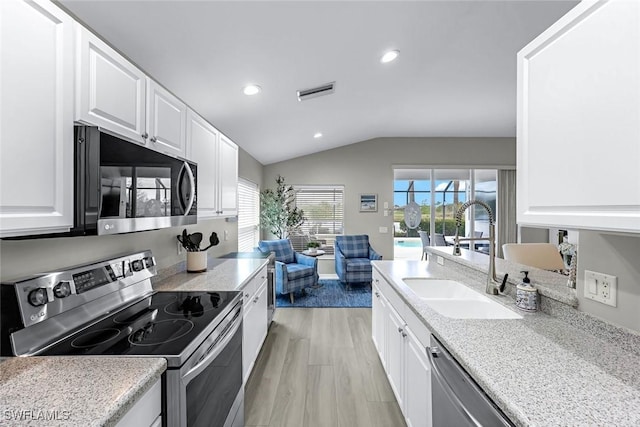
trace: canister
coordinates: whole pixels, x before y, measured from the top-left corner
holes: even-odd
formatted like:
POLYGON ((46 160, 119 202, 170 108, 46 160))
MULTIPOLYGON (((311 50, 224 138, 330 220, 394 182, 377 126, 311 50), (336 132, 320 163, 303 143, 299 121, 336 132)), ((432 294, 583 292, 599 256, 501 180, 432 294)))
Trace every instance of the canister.
POLYGON ((533 312, 538 310, 538 293, 536 288, 532 286, 528 277, 528 271, 522 271, 524 277, 521 284, 517 285, 516 290, 516 306, 520 309, 527 311, 533 312))

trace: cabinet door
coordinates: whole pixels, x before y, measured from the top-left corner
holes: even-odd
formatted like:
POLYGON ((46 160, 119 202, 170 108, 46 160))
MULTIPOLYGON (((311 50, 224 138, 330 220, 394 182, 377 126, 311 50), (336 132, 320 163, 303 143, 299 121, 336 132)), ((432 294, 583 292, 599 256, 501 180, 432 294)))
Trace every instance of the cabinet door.
POLYGON ((161 380, 158 380, 133 406, 122 418, 116 425, 116 427, 137 427, 148 426, 152 427, 156 425, 159 415, 161 415, 162 401, 162 391, 161 380))
POLYGON ((198 196, 197 207, 198 219, 212 218, 217 216, 217 202, 216 198, 217 194, 217 153, 218 131, 195 112, 189 109, 187 115, 187 157, 191 160, 197 163, 197 192, 198 196))
POLYGON ((243 305, 243 344, 242 354, 243 364, 243 383, 246 383, 253 366, 253 348, 255 347, 256 337, 254 319, 254 311, 256 311, 254 305, 249 296, 249 302, 243 305))
POLYGON ((267 333, 267 282, 264 281, 248 303, 247 311, 244 318, 243 333, 243 337, 246 336, 246 341, 243 340, 243 381, 246 382, 252 370, 267 333))
POLYGON ((405 325, 402 319, 390 304, 387 310, 386 330, 387 348, 387 373, 390 384, 393 390, 400 408, 404 412, 404 359, 405 345, 403 336, 405 325))
POLYGON ((606 1, 600 0, 582 2, 518 53, 517 194, 517 222, 522 225, 618 231, 640 232, 640 101, 640 1, 606 1))
POLYGON ((2 54, 0 60, 1 109, 0 136, 0 237, 68 231, 73 224, 73 62, 73 19, 49 1, 37 0, 33 1, 0 1, 0 38, 2 42, 2 54))
POLYGON ((383 367, 386 369, 385 338, 385 322, 388 315, 387 312, 387 302, 377 286, 373 285, 372 314, 372 339, 377 350, 383 367))
POLYGON ((186 137, 186 125, 187 109, 186 105, 156 82, 147 77, 147 110, 146 126, 150 142, 149 147, 155 150, 174 156, 184 157, 186 153, 185 147, 186 137))
POLYGON ((266 277, 256 295, 255 308, 256 314, 256 333, 257 337, 256 348, 254 355, 254 363, 258 356, 267 334, 268 328, 268 313, 267 290, 267 283, 266 277))
POLYGON ((219 157, 220 161, 219 166, 219 214, 226 216, 233 216, 237 215, 238 207, 237 193, 238 179, 238 146, 223 135, 220 135, 219 144, 219 157))
POLYGON ((133 141, 143 144, 147 144, 145 121, 145 103, 146 77, 141 71, 92 33, 80 25, 76 24, 78 41, 77 58, 78 64, 77 73, 76 120, 92 125, 100 126, 133 141))
POLYGON ((431 376, 430 367, 425 347, 412 332, 408 327, 404 329, 407 335, 406 340, 405 367, 405 410, 404 412, 408 427, 430 427, 432 424, 431 411, 431 376))

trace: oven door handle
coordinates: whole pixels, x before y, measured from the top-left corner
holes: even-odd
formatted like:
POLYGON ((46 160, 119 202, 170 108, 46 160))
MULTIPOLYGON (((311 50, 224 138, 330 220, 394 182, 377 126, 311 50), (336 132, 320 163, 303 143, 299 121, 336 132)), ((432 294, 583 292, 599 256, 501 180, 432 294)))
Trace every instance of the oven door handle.
POLYGON ((242 325, 242 318, 241 313, 234 322, 233 326, 226 332, 224 338, 220 340, 213 349, 211 349, 207 355, 193 367, 183 375, 182 379, 184 384, 188 384, 192 379, 200 374, 203 370, 207 368, 211 361, 217 357, 221 353, 232 338, 242 325))
POLYGON ((180 177, 183 173, 184 170, 189 179, 190 189, 190 197, 188 202, 185 207, 183 200, 182 193, 179 198, 180 202, 183 206, 185 212, 183 216, 187 216, 191 210, 195 197, 195 193, 196 189, 195 185, 195 181, 192 170, 188 163, 184 161, 179 174, 180 177))

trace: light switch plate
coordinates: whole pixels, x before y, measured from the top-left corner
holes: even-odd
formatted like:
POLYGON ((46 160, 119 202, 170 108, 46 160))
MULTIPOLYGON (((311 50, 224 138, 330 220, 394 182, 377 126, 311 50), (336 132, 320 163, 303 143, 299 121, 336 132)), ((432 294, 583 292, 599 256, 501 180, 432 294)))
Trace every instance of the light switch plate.
POLYGON ((437 256, 436 260, 438 265, 444 266, 444 258, 441 256, 437 256))
POLYGON ((610 275, 593 271, 585 270, 584 293, 585 298, 615 307, 617 306, 617 277, 610 275))
POLYGON ((379 233, 388 233, 388 227, 379 227, 379 233))

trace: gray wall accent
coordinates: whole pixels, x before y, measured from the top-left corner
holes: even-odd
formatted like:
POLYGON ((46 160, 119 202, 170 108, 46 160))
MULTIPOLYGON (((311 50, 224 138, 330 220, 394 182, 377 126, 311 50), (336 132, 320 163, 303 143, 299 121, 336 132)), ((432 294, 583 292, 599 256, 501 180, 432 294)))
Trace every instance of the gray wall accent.
POLYGON ((577 294, 579 301, 579 310, 587 312, 604 320, 636 331, 640 331, 640 277, 640 235, 611 234, 594 231, 579 230, 578 257, 578 271, 577 294), (584 298, 584 270, 589 270, 617 276, 617 307, 612 307, 584 298))
POLYGON ((194 225, 120 235, 71 237, 13 241, 0 240, 0 279, 7 280, 19 278, 64 267, 87 263, 117 255, 151 248, 160 269, 167 268, 186 259, 186 254, 177 255, 177 236, 185 227, 190 232, 201 231, 204 235, 204 241, 208 241, 208 237, 212 231, 216 231, 221 243, 208 250, 209 256, 217 256, 237 250, 237 222, 229 223, 222 219, 202 220, 194 225), (224 230, 228 232, 226 242, 224 238, 224 230))
POLYGON ((238 163, 239 177, 243 178, 258 184, 259 188, 263 188, 262 182, 263 178, 263 165, 254 158, 247 152, 241 148, 239 148, 239 165, 238 163))
MULTIPOLYGON (((524 227, 519 227, 519 231, 520 235, 518 242, 521 243, 549 243, 549 230, 546 228, 540 228, 526 227, 522 226, 524 227)), ((558 242, 551 242, 555 244, 558 242)))
POLYGON ((275 187, 275 179, 279 174, 285 177, 288 184, 329 184, 345 186, 345 233, 350 234, 368 234, 373 247, 387 259, 393 259, 393 218, 391 210, 388 216, 384 217, 384 203, 388 202, 390 211, 393 206, 393 165, 457 166, 469 167, 478 166, 506 168, 514 168, 516 163, 516 149, 515 138, 377 138, 265 166, 263 178, 265 187, 271 188, 275 187), (361 193, 378 193, 378 212, 359 213, 358 198, 361 193), (387 227, 387 233, 379 233, 379 227, 387 227))

